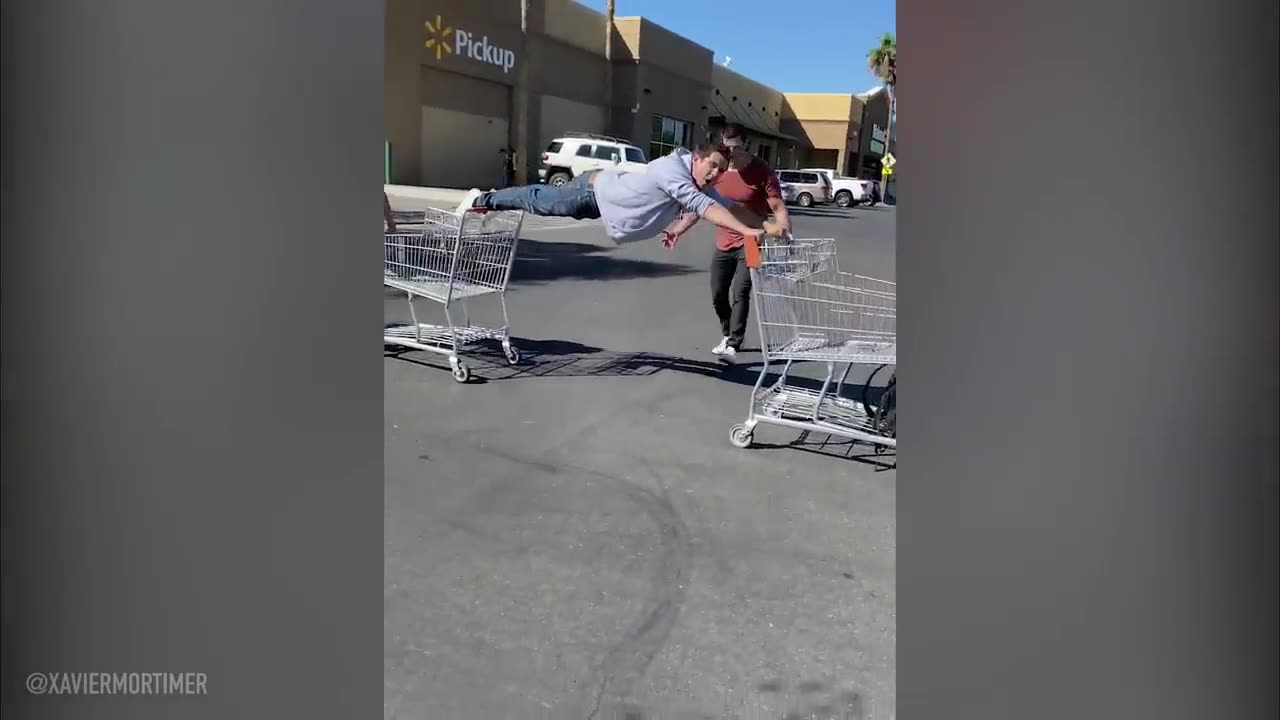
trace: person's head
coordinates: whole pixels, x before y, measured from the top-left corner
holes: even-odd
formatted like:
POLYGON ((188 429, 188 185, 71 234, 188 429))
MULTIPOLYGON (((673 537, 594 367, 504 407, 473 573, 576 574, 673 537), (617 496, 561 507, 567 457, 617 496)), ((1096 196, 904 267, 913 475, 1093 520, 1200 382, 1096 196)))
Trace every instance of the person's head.
POLYGON ((721 131, 720 140, 721 145, 728 151, 727 158, 736 165, 750 158, 750 154, 747 148, 746 138, 742 128, 736 125, 728 125, 721 131))
POLYGON ((699 187, 705 186, 716 179, 726 168, 728 163, 727 159, 728 151, 718 143, 705 143, 695 148, 692 154, 691 167, 694 180, 699 187))

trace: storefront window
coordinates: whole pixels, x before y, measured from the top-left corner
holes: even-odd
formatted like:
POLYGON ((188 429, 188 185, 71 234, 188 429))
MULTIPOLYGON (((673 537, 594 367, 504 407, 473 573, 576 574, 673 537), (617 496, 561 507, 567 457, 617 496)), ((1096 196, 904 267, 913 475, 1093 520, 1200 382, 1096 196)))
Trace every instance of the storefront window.
POLYGON ((649 157, 653 159, 664 156, 670 153, 677 147, 690 148, 693 141, 693 127, 692 123, 654 114, 652 118, 649 152, 649 157))

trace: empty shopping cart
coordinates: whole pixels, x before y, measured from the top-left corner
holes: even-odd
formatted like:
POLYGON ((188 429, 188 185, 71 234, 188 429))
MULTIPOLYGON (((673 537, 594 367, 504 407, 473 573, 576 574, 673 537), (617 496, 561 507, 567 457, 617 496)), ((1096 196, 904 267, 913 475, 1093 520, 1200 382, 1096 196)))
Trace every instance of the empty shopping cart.
POLYGON ((747 420, 731 429, 730 438, 735 447, 750 447, 757 424, 764 423, 823 433, 869 443, 877 448, 896 447, 896 379, 891 379, 885 393, 875 403, 868 399, 865 386, 862 398, 852 399, 841 394, 852 366, 877 366, 877 370, 896 365, 896 283, 840 271, 833 239, 769 242, 760 246, 759 260, 750 271, 764 364, 752 392, 747 420), (827 376, 817 391, 789 381, 788 376, 794 362, 824 362, 827 376), (779 378, 770 385, 764 384, 772 363, 784 362, 779 378))
POLYGON ((388 325, 384 330, 384 344, 448 355, 454 379, 463 384, 471 378, 470 368, 459 358, 460 349, 488 340, 499 340, 507 361, 513 365, 519 362, 519 352, 510 342, 508 313, 505 297, 523 220, 523 213, 472 211, 459 215, 450 211, 429 208, 423 212, 399 213, 397 232, 384 234, 384 286, 404 292, 407 296, 412 323, 388 325), (501 307, 502 327, 478 327, 471 324, 467 307, 467 301, 496 294, 501 307), (415 298, 423 298, 443 306, 445 325, 419 323, 414 303, 415 298))

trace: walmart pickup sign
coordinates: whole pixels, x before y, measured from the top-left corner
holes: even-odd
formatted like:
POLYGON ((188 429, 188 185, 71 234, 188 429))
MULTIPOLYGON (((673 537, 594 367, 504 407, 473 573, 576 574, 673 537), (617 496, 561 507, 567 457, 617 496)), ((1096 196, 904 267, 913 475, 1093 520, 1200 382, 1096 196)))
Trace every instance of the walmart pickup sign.
POLYGON ((488 36, 475 37, 472 33, 462 29, 457 29, 457 48, 459 54, 481 62, 486 62, 503 68, 504 74, 509 72, 515 63, 515 54, 512 50, 500 47, 491 43, 488 36))
POLYGON ((434 23, 429 21, 425 23, 426 37, 425 46, 434 52, 437 60, 442 60, 444 55, 453 54, 473 60, 502 68, 504 74, 509 73, 514 66, 516 58, 514 51, 496 44, 486 35, 474 33, 460 27, 455 28, 445 25, 441 16, 437 16, 434 23))

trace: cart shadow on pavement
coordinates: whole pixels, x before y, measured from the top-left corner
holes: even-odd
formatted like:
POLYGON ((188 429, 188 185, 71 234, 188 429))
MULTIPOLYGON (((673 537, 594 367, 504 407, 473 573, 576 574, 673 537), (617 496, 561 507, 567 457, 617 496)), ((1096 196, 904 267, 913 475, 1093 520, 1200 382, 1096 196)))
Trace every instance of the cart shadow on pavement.
MULTIPOLYGON (((619 248, 572 242, 558 242, 520 238, 508 285, 539 285, 561 280, 611 281, 641 278, 645 279, 696 274, 706 270, 685 265, 619 257, 611 253, 619 248)), ((384 285, 384 296, 404 296, 401 291, 388 288, 384 285)))
POLYGON ((690 266, 619 257, 610 253, 618 248, 581 243, 539 240, 521 237, 510 279, 511 284, 540 284, 560 280, 615 280, 639 278, 652 278, 699 273, 704 271, 690 266))
MULTIPOLYGON (((760 361, 742 361, 735 363, 696 360, 653 352, 621 352, 570 341, 511 338, 521 355, 519 365, 507 365, 497 342, 481 343, 464 354, 473 372, 468 384, 487 384, 542 378, 607 377, 646 377, 665 372, 687 373, 729 382, 748 388, 755 387, 762 365, 760 361)), ((892 448, 877 454, 868 444, 806 430, 791 442, 774 444, 757 440, 752 446, 761 449, 793 449, 863 462, 882 470, 896 469, 896 454, 892 448)), ((844 383, 841 395, 856 402, 877 402, 885 390, 888 372, 876 375, 874 386, 852 381, 844 383)), ((403 348, 386 347, 384 355, 428 368, 448 371, 443 359, 403 348)), ((822 380, 791 374, 788 379, 789 384, 816 391, 822 387, 822 380)), ((781 364, 772 366, 766 384, 776 380, 781 364)))
MULTIPOLYGON (((790 442, 774 443, 763 442, 758 438, 753 440, 752 450, 791 450, 855 461, 872 467, 877 472, 897 470, 896 449, 886 448, 878 454, 870 444, 829 435, 816 431, 803 430, 799 432, 799 436, 790 442)), ((787 432, 779 427, 780 431, 787 432)))

